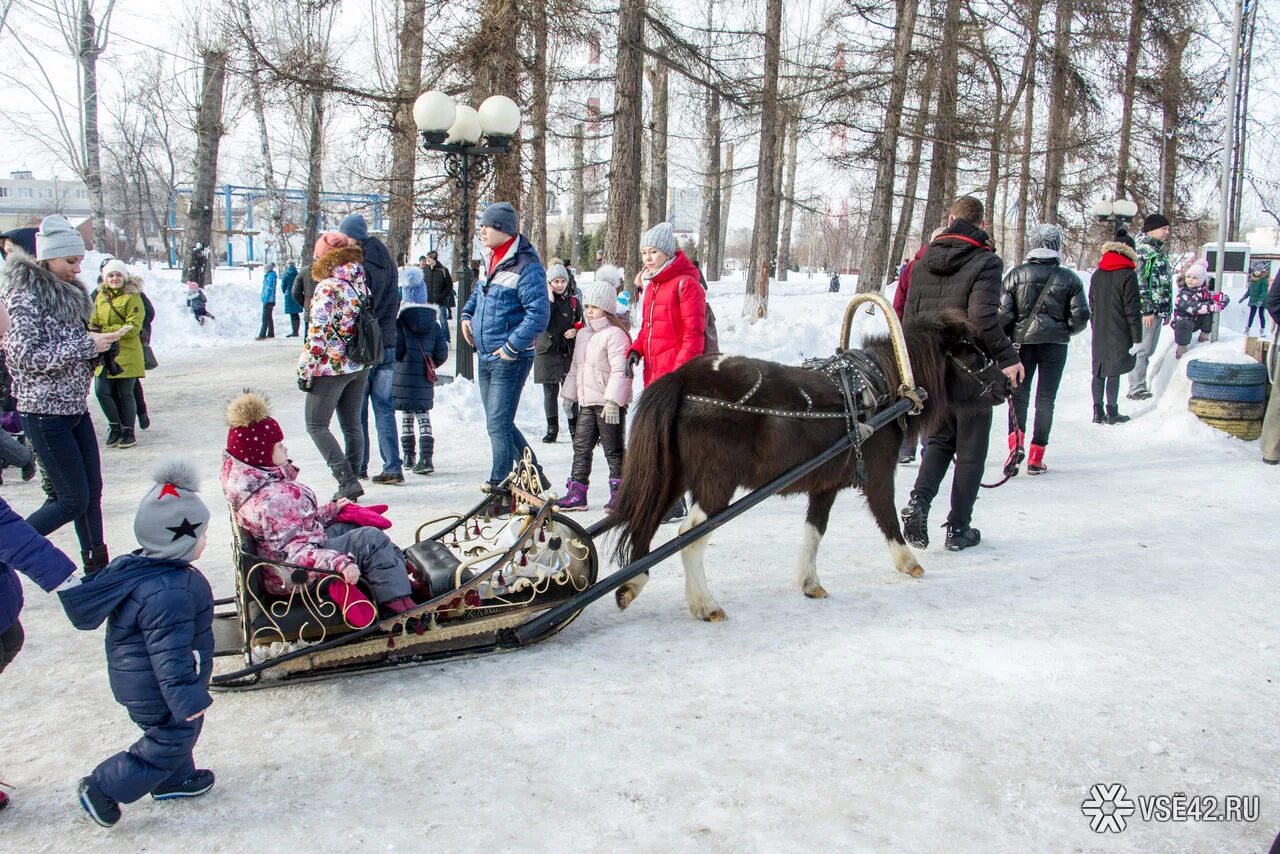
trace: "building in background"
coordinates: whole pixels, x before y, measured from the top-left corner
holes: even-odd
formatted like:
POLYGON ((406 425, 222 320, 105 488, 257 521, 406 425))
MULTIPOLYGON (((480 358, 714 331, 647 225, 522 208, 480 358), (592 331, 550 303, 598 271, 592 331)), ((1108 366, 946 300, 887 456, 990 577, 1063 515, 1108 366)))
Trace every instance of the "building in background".
POLYGON ((72 218, 89 216, 91 212, 87 188, 82 182, 57 178, 47 179, 36 179, 31 171, 13 171, 8 178, 0 178, 0 231, 40 224, 41 219, 49 214, 60 213, 72 218))

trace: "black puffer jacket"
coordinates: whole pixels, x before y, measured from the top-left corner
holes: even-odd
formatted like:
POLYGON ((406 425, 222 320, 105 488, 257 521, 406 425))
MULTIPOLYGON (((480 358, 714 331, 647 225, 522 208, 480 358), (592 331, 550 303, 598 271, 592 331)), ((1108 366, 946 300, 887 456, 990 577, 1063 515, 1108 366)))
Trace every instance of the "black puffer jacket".
POLYGON ((563 294, 554 295, 550 302, 551 306, 550 317, 546 331, 538 337, 536 344, 534 371, 534 383, 551 384, 563 382, 571 366, 575 340, 563 337, 568 330, 582 327, 583 312, 578 298, 568 288, 563 294))
POLYGON ((919 313, 955 308, 963 310, 977 331, 979 342, 990 356, 1002 369, 1019 364, 1019 356, 999 323, 998 312, 1000 300, 1003 262, 992 248, 986 232, 962 220, 955 220, 943 235, 930 243, 923 257, 912 268, 910 289, 904 311, 904 319, 919 313))
POLYGON ((999 313, 1000 326, 1015 344, 1066 344, 1072 336, 1084 330, 1089 322, 1090 313, 1083 284, 1074 272, 1061 266, 1056 254, 1051 257, 1029 257, 1027 261, 1011 270, 1005 278, 999 313), (1044 298, 1037 312, 1031 315, 1043 293, 1044 298))

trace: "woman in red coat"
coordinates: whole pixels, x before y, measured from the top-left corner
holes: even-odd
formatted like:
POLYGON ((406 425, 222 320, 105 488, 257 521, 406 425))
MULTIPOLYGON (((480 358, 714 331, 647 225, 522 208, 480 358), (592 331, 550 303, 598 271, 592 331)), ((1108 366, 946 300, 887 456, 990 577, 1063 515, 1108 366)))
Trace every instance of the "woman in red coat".
POLYGON ((645 386, 703 353, 706 327, 706 295, 700 283, 698 271, 684 253, 677 250, 671 223, 660 223, 645 234, 641 241, 643 264, 641 278, 644 288, 640 329, 634 340, 628 361, 629 368, 644 360, 643 382, 645 386))

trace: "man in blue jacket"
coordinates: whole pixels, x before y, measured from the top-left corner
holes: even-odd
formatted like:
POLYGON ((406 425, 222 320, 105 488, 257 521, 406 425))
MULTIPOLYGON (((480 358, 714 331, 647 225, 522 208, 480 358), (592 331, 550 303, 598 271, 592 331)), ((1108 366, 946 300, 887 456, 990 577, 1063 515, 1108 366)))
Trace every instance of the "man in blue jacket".
POLYGON ((514 422, 520 396, 534 360, 536 339, 546 330, 550 313, 545 270, 529 240, 519 233, 518 215, 510 203, 500 202, 488 206, 481 217, 480 237, 484 248, 484 279, 477 283, 461 313, 463 336, 477 350, 478 380, 492 451, 492 464, 489 482, 496 485, 505 479, 525 450, 534 453, 514 422))
POLYGON ((399 435, 395 417, 393 386, 395 358, 396 322, 399 310, 399 272, 387 248, 380 239, 369 234, 366 220, 361 214, 352 214, 341 220, 339 231, 360 244, 364 256, 363 263, 367 286, 370 290, 379 324, 383 354, 383 361, 371 369, 366 387, 366 398, 361 417, 364 450, 360 476, 366 476, 370 456, 369 403, 372 402, 383 469, 382 473, 373 477, 373 483, 400 484, 404 482, 402 460, 399 453, 399 435))
POLYGON ((120 804, 134 802, 149 793, 157 800, 195 797, 206 793, 215 784, 213 771, 195 768, 192 753, 212 698, 207 689, 212 675, 213 639, 213 596, 207 580, 190 562, 199 558, 206 543, 210 512, 197 494, 198 482, 193 464, 181 459, 162 463, 155 471, 156 484, 143 499, 135 516, 134 534, 142 549, 116 559, 75 588, 59 592, 66 613, 77 629, 95 630, 106 620, 106 651, 110 685, 115 698, 144 733, 128 750, 111 756, 80 781, 78 793, 82 808, 101 826, 110 827, 121 819, 120 804))

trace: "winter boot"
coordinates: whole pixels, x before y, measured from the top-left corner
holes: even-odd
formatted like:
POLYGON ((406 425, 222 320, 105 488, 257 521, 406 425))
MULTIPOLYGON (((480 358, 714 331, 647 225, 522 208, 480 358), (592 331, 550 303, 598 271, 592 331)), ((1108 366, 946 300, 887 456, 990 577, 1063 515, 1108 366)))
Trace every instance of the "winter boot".
POLYGON ((120 449, 132 448, 136 445, 135 428, 121 428, 119 441, 116 447, 120 449))
POLYGON ((6 792, 0 791, 0 811, 3 811, 9 804, 10 800, 6 792))
POLYGON ((415 437, 411 434, 407 434, 401 437, 403 464, 404 469, 413 469, 417 460, 416 451, 416 444, 415 437))
POLYGON ((338 489, 333 498, 334 502, 344 498, 354 501, 364 495, 364 489, 354 474, 349 463, 345 462, 330 467, 333 475, 338 482, 338 489))
POLYGON ((1182 345, 1177 345, 1175 349, 1175 359, 1181 359, 1184 354, 1188 348, 1182 345))
POLYGON ((1043 462, 1046 446, 1041 445, 1031 444, 1028 458, 1027 471, 1028 475, 1038 475, 1047 472, 1047 467, 1043 462))
POLYGON ((541 441, 550 444, 557 442, 558 432, 558 418, 556 419, 548 419, 547 424, 547 431, 541 441))
POLYGON ((118 823, 121 817, 121 812, 118 802, 106 795, 94 781, 91 777, 85 777, 79 782, 78 791, 78 798, 84 810, 95 823, 103 827, 111 827, 118 823))
POLYGON ((114 423, 110 423, 105 445, 107 447, 117 447, 120 441, 121 435, 121 430, 120 425, 114 423))
POLYGON ((1094 404, 1093 411, 1092 423, 1097 424, 1102 424, 1106 423, 1106 418, 1102 404, 1094 404))
POLYGON ((1197 342, 1202 343, 1208 342, 1210 339, 1210 334, 1202 332, 1197 335, 1197 342))
POLYGON ((149 429, 151 423, 148 412, 145 410, 139 410, 137 414, 138 425, 143 431, 149 429))
POLYGON ((105 568, 109 562, 109 554, 106 544, 87 549, 81 549, 82 559, 82 565, 86 576, 105 568))
POLYGON ((152 798, 158 801, 197 797, 206 793, 212 788, 215 782, 215 773, 207 769, 197 769, 183 781, 173 786, 159 787, 150 793, 152 798))
POLYGON ((1025 452, 1021 448, 1025 447, 1024 443, 1025 439, 1025 435, 1023 431, 1019 430, 1009 431, 1008 438, 1008 444, 1009 450, 1013 456, 1009 463, 1016 471, 1016 467, 1022 463, 1026 456, 1025 452))
POLYGON ((617 494, 621 484, 621 479, 617 478, 609 478, 608 482, 609 488, 609 498, 603 508, 604 512, 608 514, 613 512, 617 497, 617 494))
POLYGON ((927 526, 930 503, 913 494, 908 504, 900 513, 902 521, 904 539, 913 546, 923 549, 927 549, 929 542, 927 526))
POLYGON ((947 524, 948 531, 946 536, 945 547, 948 551, 961 551, 979 544, 981 537, 979 529, 967 526, 963 528, 947 524))
POLYGON ((416 465, 414 465, 412 469, 415 474, 425 475, 434 472, 433 460, 434 438, 425 436, 421 440, 421 454, 416 465))
POLYGON ((1131 420, 1129 416, 1119 414, 1118 406, 1107 406, 1106 424, 1111 425, 1125 423, 1131 420))
POLYGON ((567 511, 587 510, 587 497, 588 485, 574 480, 570 478, 566 484, 566 495, 557 502, 560 509, 567 511))

